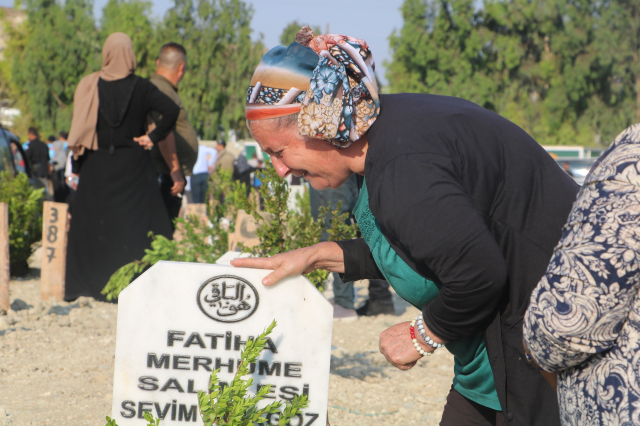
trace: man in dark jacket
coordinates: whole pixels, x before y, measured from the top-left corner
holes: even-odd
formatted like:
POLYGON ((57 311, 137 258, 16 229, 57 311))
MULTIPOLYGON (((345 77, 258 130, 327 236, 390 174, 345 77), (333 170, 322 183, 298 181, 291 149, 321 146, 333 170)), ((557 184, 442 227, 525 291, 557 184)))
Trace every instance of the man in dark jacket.
POLYGON ((32 168, 34 176, 47 179, 49 176, 49 150, 47 145, 39 139, 39 135, 38 130, 34 127, 30 127, 28 130, 29 145, 26 154, 28 160, 32 168))
MULTIPOLYGON (((187 69, 186 49, 178 43, 168 43, 163 45, 158 56, 156 73, 151 76, 150 81, 179 106, 180 112, 172 133, 163 144, 158 144, 152 148, 151 153, 159 177, 160 187, 164 202, 172 222, 178 216, 182 202, 182 194, 184 187, 184 177, 189 176, 196 161, 198 150, 198 142, 196 133, 188 118, 186 110, 178 93, 178 86, 185 74, 187 69)), ((153 113, 152 117, 154 121, 160 117, 157 113, 153 113)))

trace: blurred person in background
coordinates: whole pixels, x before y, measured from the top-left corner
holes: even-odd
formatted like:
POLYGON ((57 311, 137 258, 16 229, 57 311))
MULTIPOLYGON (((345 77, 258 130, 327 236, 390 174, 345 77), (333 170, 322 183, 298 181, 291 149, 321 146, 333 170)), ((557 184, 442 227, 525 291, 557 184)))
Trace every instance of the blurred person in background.
MULTIPOLYGON (((50 135, 47 139, 46 143, 48 148, 49 154, 49 160, 50 160, 54 157, 55 153, 54 146, 53 148, 53 143, 57 140, 55 136, 54 135, 50 135)), ((50 175, 52 171, 52 170, 51 166, 50 169, 50 175)))
POLYGON ((69 192, 69 189, 65 181, 65 169, 67 157, 67 141, 68 133, 61 131, 58 139, 52 142, 53 156, 50 161, 52 166, 52 182, 54 194, 54 202, 65 202, 69 192))
POLYGON ((25 161, 18 147, 20 146, 18 142, 11 141, 10 143, 15 165, 18 172, 22 173, 26 173, 26 166, 25 161))
POLYGON ((25 154, 31 166, 33 175, 40 178, 45 179, 49 179, 49 150, 46 144, 40 140, 38 130, 34 127, 30 127, 28 130, 28 137, 29 143, 25 154))
POLYGON ((208 186, 208 182, 209 176, 217 159, 218 152, 216 149, 200 144, 198 147, 198 152, 196 161, 193 167, 193 172, 190 180, 192 203, 205 203, 208 186))
POLYGON ((234 161, 232 180, 241 182, 240 183, 245 185, 246 195, 249 196, 251 188, 251 175, 256 169, 250 165, 246 157, 245 152, 242 152, 234 161))
POLYGON ((217 151, 217 157, 215 163, 213 167, 212 172, 214 172, 221 168, 224 170, 233 172, 235 159, 231 153, 226 150, 226 141, 222 140, 217 143, 215 148, 217 151))
POLYGON ((252 159, 247 160, 247 163, 254 169, 258 168, 259 164, 258 163, 258 158, 257 153, 254 152, 251 158, 252 159))
POLYGON ((79 176, 77 173, 73 173, 73 150, 68 149, 64 172, 65 183, 67 187, 68 192, 65 201, 69 206, 68 212, 71 216, 73 209, 73 203, 79 182, 79 176))
MULTIPOLYGON (((150 81, 177 104, 180 109, 179 115, 173 130, 163 142, 157 144, 152 148, 151 153, 157 171, 162 197, 172 223, 179 216, 185 185, 185 177, 190 176, 198 156, 198 141, 196 133, 188 118, 186 110, 178 93, 178 86, 187 71, 187 54, 185 48, 177 43, 167 43, 161 47, 156 63, 157 67, 156 73, 151 76, 150 81)), ((151 117, 154 122, 158 120, 160 115, 156 112, 152 112, 151 117)))
MULTIPOLYGON (((356 311, 355 307, 356 295, 353 281, 343 282, 338 273, 333 272, 334 318, 342 320, 355 320, 359 316, 373 316, 381 314, 396 314, 389 285, 385 280, 379 280, 371 279, 368 286, 369 298, 365 304, 356 311)), ((310 186, 310 204, 312 216, 318 221, 321 206, 325 206, 331 212, 337 209, 341 202, 340 214, 352 212, 358 199, 358 186, 356 176, 352 175, 343 185, 335 189, 328 188, 323 190, 318 190, 310 186)), ((331 218, 329 214, 325 218, 325 225, 320 241, 329 241, 328 231, 331 227, 331 218)), ((348 221, 353 221, 350 216, 348 221)))
POLYGON ((555 249, 544 275, 532 293, 525 318, 523 335, 528 358, 534 366, 548 372, 557 373, 557 386, 561 423, 568 426, 597 425, 640 425, 640 381, 638 366, 640 355, 640 224, 640 124, 635 124, 622 132, 591 168, 566 223, 561 240, 555 249))
POLYGON ((562 163, 562 167, 565 172, 571 177, 573 178, 574 176, 571 170, 571 164, 565 161, 562 163))
POLYGON ((157 176, 149 150, 157 143, 165 140, 174 126, 180 110, 176 104, 149 81, 134 75, 136 61, 131 40, 125 33, 114 33, 107 38, 102 51, 102 69, 83 78, 77 87, 74 99, 74 112, 68 143, 74 154, 73 172, 80 178, 72 211, 72 218, 69 232, 66 274, 65 300, 73 300, 81 296, 88 296, 105 301, 101 292, 113 273, 122 266, 143 257, 150 244, 149 232, 172 239, 171 224, 159 190, 157 176), (154 130, 146 135, 147 116, 152 110, 162 114, 154 130))

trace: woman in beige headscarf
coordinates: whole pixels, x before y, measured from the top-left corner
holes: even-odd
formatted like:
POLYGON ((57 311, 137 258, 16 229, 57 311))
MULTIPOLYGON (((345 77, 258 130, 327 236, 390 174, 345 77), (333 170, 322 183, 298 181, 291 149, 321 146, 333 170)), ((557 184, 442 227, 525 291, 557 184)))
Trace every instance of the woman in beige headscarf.
POLYGON ((69 145, 74 151, 74 173, 79 173, 80 179, 72 211, 71 227, 69 233, 66 275, 65 300, 73 300, 80 296, 88 296, 104 300, 101 292, 111 275, 120 267, 143 256, 150 243, 148 232, 171 237, 171 225, 159 191, 154 167, 148 149, 154 144, 165 139, 173 127, 179 112, 178 106, 146 79, 135 76, 136 62, 131 39, 123 33, 114 33, 108 37, 103 48, 103 62, 101 70, 87 76, 79 83, 75 94, 73 119, 69 137, 69 145), (151 110, 159 112, 162 118, 157 122, 155 130, 145 136, 146 117, 151 110))

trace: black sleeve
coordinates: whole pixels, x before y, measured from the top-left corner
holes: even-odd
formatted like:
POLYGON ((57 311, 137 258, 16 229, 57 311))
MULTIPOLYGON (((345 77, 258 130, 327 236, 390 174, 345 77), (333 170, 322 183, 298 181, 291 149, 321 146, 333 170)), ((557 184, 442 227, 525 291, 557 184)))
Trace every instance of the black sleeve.
POLYGON ((355 239, 343 241, 338 241, 337 244, 341 247, 343 251, 345 270, 345 274, 340 274, 341 278, 344 282, 355 281, 365 279, 386 279, 378 268, 368 246, 362 238, 359 239, 355 239))
POLYGON ((388 163, 376 178, 377 185, 371 207, 386 236, 394 241, 400 249, 417 263, 421 263, 436 275, 442 286, 437 297, 422 309, 425 323, 439 337, 448 341, 454 341, 471 334, 492 317, 497 304, 507 284, 507 267, 503 254, 479 211, 474 206, 458 177, 459 169, 452 159, 438 155, 421 153, 401 156, 388 163))
POLYGON ((85 152, 76 159, 73 155, 71 161, 72 169, 72 173, 76 174, 80 174, 81 170, 84 160, 86 157, 86 149, 85 152))
POLYGON ((179 114, 180 110, 178 106, 173 100, 163 93, 152 83, 147 80, 145 80, 147 86, 145 96, 145 101, 144 105, 148 108, 147 112, 154 111, 162 115, 155 121, 156 127, 148 136, 154 144, 165 139, 173 129, 179 114))

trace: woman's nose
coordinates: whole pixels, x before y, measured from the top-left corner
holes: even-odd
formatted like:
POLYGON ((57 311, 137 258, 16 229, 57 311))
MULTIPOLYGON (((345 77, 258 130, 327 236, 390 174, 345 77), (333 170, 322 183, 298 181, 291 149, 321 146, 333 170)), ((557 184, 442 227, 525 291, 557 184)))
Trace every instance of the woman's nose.
POLYGON ((282 178, 286 177, 289 173, 290 174, 292 169, 287 166, 283 161, 274 156, 273 155, 271 159, 274 167, 278 175, 282 178))

